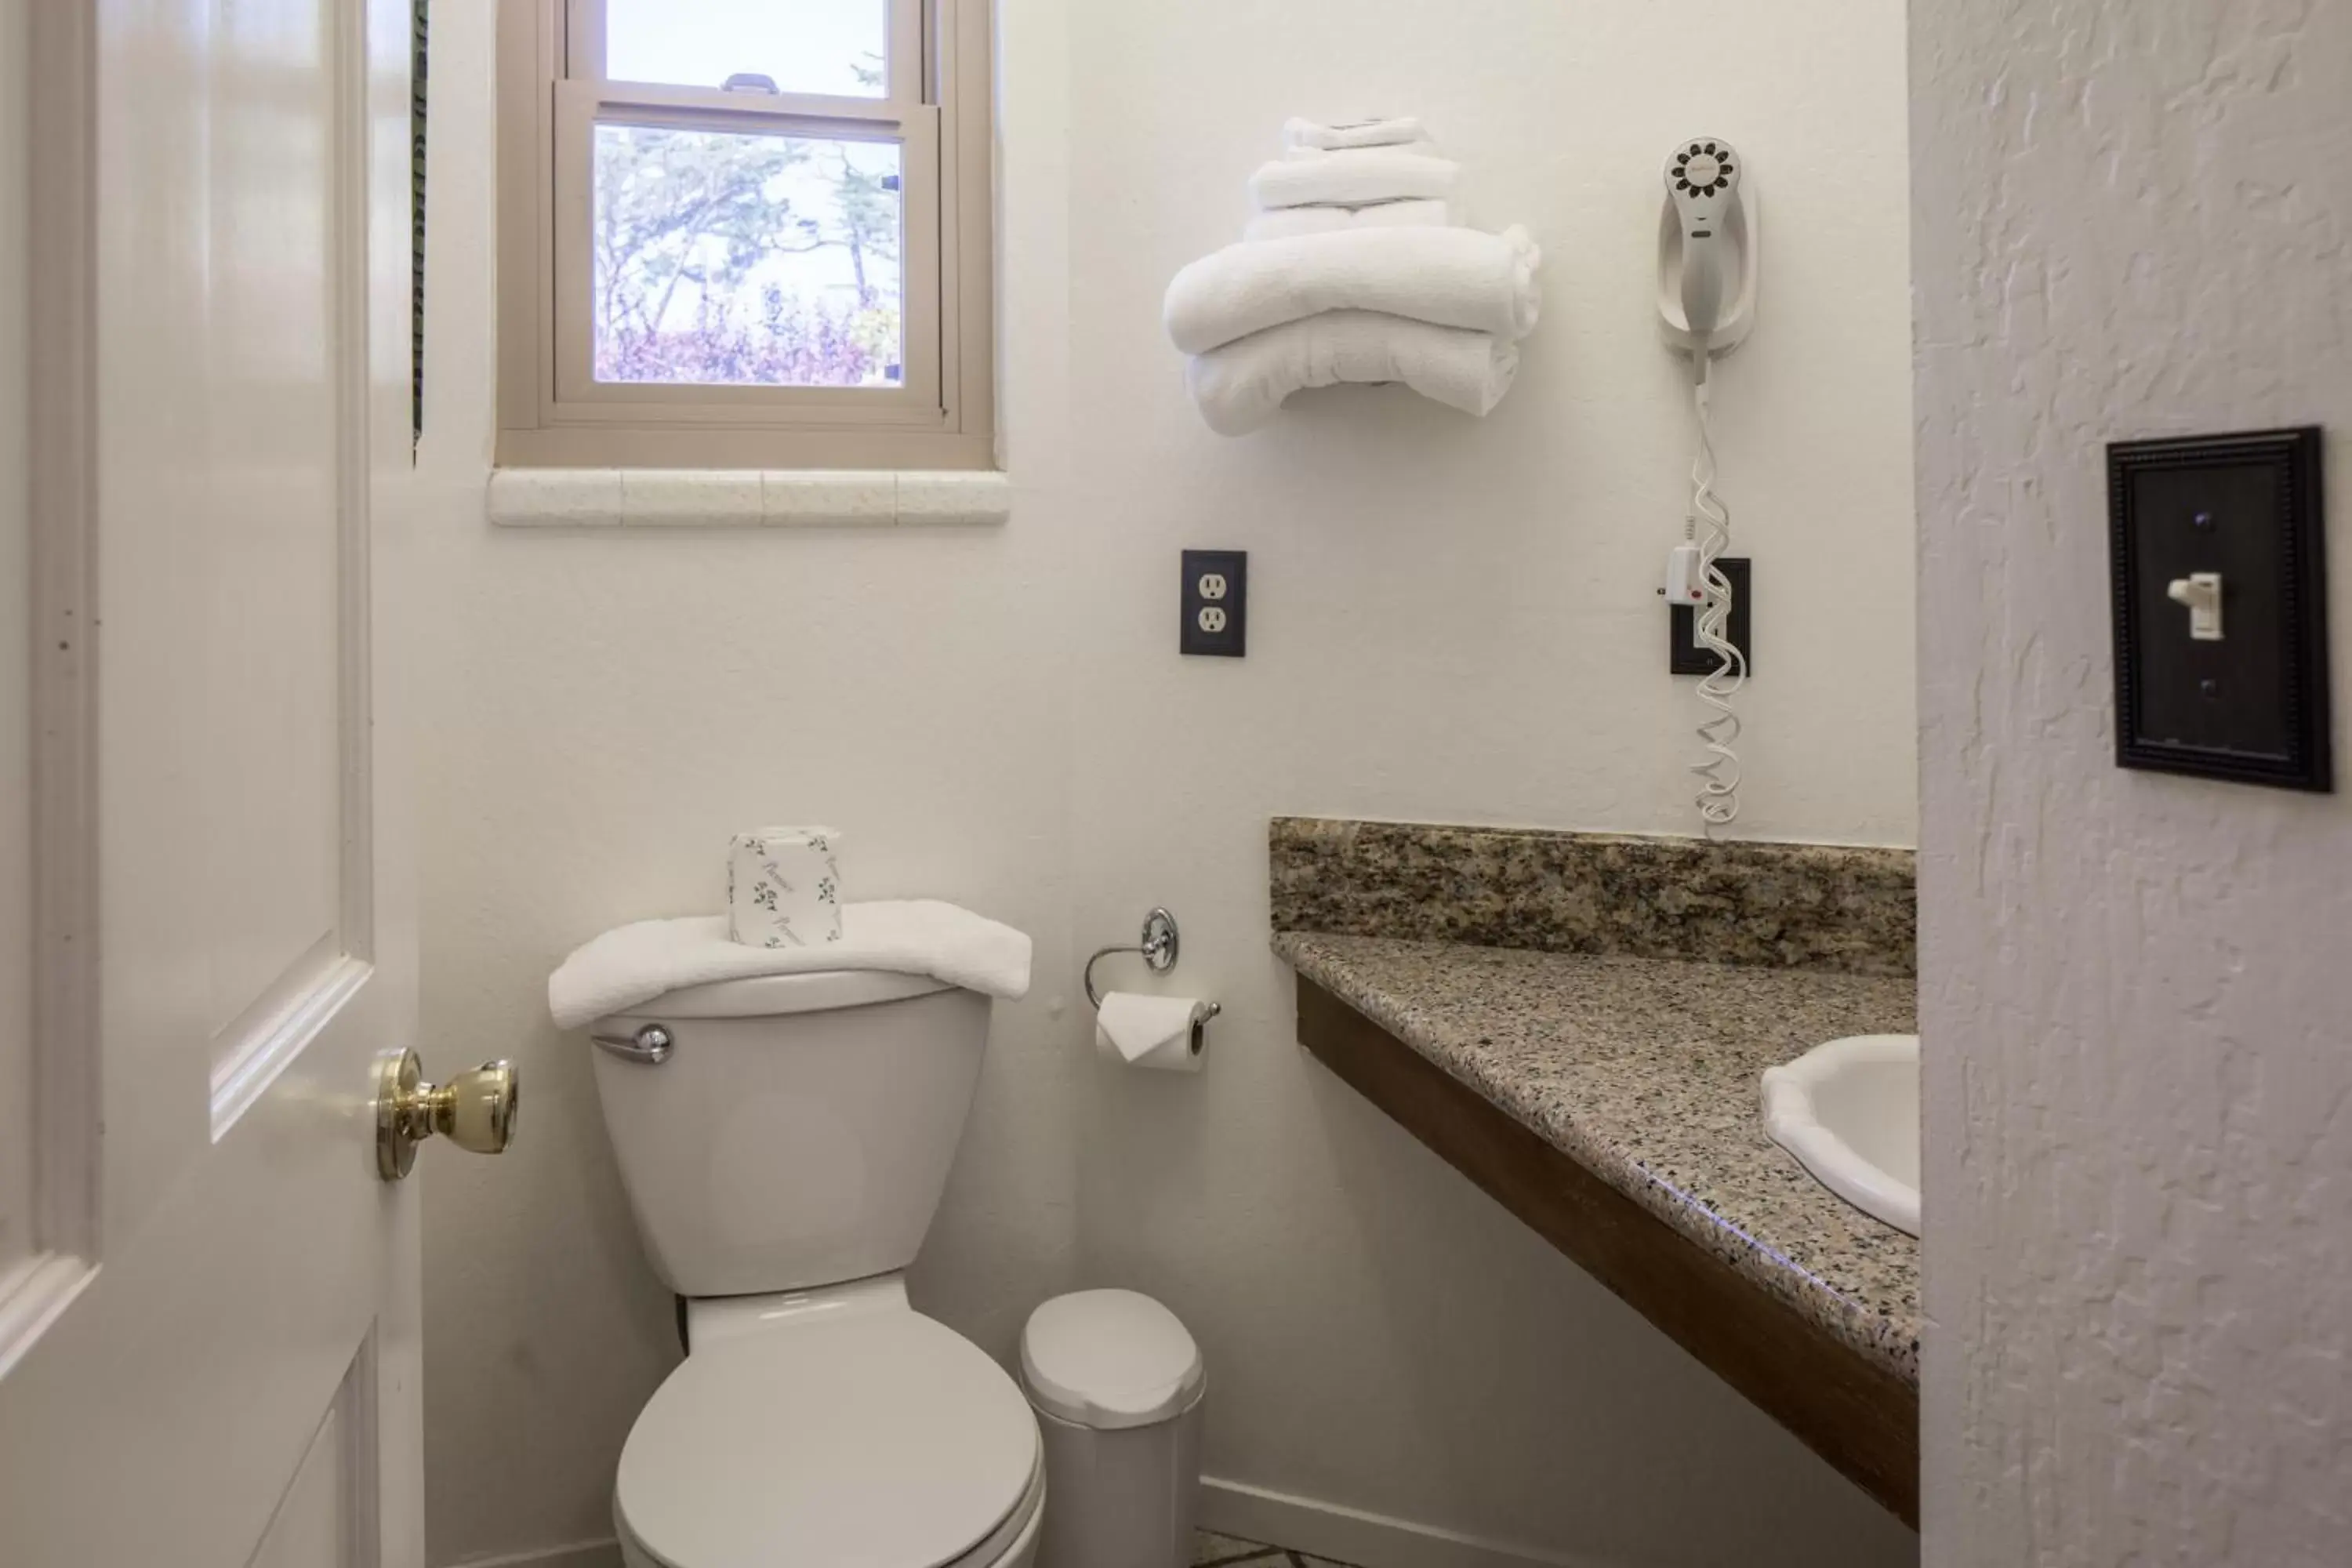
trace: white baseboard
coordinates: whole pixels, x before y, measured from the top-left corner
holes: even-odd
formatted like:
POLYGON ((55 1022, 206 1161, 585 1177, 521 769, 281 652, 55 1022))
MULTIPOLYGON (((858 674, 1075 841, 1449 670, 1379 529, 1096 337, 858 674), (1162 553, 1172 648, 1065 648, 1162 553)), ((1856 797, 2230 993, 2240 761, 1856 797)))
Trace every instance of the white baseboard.
POLYGON ((1478 1537, 1219 1479, 1203 1478, 1199 1501, 1200 1525, 1206 1530, 1246 1540, 1265 1542, 1363 1568, 1621 1568, 1616 1564, 1589 1556, 1570 1556, 1510 1542, 1478 1537))
POLYGON ((624 1568, 619 1544, 613 1539, 564 1545, 486 1558, 469 1558, 448 1568, 624 1568))
MULTIPOLYGON (((1443 1529, 1214 1478, 1202 1479, 1198 1519, 1202 1528, 1246 1540, 1261 1541, 1363 1568, 1622 1568, 1620 1564, 1590 1556, 1572 1556, 1443 1529)), ((601 1540, 498 1557, 471 1559, 448 1568, 623 1568, 617 1542, 601 1540)))

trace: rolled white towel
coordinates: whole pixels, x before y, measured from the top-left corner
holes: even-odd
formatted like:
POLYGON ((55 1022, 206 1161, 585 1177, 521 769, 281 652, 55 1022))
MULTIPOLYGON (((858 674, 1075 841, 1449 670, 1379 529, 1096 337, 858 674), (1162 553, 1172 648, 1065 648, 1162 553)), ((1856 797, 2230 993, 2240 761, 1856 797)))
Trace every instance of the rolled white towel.
POLYGON ((1459 181, 1459 164, 1448 160, 1390 147, 1340 150, 1311 157, 1278 160, 1263 165, 1250 179, 1251 195, 1261 211, 1325 204, 1353 205, 1399 199, 1451 198, 1459 181))
POLYGON ((1396 117, 1328 125, 1293 117, 1283 128, 1286 146, 1325 150, 1402 145, 1427 139, 1423 122, 1418 117, 1396 117))
POLYGON ((1423 227, 1456 226, 1460 221, 1456 204, 1437 200, 1408 200, 1374 204, 1358 207, 1311 206, 1285 209, 1255 215, 1244 228, 1244 239, 1255 242, 1307 234, 1383 227, 1423 227))
POLYGON ((1366 310, 1518 340, 1535 328, 1541 300, 1535 276, 1542 255, 1525 229, 1515 226, 1500 236, 1458 227, 1356 228, 1230 246, 1183 268, 1170 284, 1163 316, 1171 339, 1181 353, 1201 354, 1257 331, 1333 310, 1366 310))
POLYGON ((1269 423, 1284 400, 1297 390, 1344 383, 1402 382, 1424 396, 1477 416, 1488 413, 1510 388, 1519 361, 1517 344, 1496 335, 1361 310, 1343 310, 1317 315, 1251 334, 1190 361, 1187 383, 1206 423, 1218 434, 1239 437, 1269 423))

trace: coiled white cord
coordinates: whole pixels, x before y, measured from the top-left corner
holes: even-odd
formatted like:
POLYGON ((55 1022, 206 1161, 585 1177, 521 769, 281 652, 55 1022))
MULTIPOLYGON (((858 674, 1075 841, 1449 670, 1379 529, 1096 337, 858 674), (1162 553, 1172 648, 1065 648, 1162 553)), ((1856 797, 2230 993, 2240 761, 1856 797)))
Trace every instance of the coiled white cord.
POLYGON ((1699 447, 1692 468, 1693 492, 1685 536, 1696 540, 1706 598, 1695 619, 1695 640, 1719 660, 1717 668, 1702 679, 1697 689, 1701 701, 1715 711, 1696 728, 1709 758, 1690 769, 1702 782, 1696 803, 1709 830, 1730 824, 1738 816, 1740 763, 1733 745, 1742 728, 1731 700, 1746 680, 1745 657, 1727 637, 1733 587, 1717 563, 1730 544, 1730 512, 1712 489, 1717 470, 1711 433, 1706 354, 1698 353, 1695 395, 1699 447))

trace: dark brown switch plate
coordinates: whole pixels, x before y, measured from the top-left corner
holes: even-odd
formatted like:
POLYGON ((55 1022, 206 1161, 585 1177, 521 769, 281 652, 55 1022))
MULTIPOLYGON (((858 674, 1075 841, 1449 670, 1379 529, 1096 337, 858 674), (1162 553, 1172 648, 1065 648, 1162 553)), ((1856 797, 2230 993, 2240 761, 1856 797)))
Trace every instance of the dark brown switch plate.
POLYGON ((2118 764, 2310 791, 2333 790, 2321 479, 2321 432, 2311 427, 2242 435, 2117 443, 2108 448, 2118 764), (2194 637, 2191 608, 2172 596, 2173 585, 2201 574, 2218 574, 2221 583, 2220 638, 2194 637))

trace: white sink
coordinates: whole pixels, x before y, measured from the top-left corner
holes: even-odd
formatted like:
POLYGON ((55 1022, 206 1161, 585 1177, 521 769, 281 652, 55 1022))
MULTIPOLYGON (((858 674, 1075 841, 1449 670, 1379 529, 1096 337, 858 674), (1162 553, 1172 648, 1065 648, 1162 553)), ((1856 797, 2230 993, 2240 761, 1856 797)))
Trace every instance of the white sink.
POLYGON ((1920 1232, 1919 1037, 1913 1035, 1876 1035, 1833 1039, 1786 1065, 1768 1068, 1762 1075, 1763 1117, 1768 1132, 1828 1189, 1863 1211, 1916 1237, 1920 1232))

